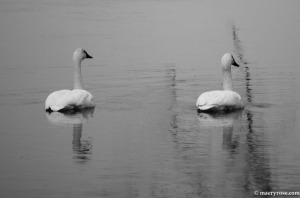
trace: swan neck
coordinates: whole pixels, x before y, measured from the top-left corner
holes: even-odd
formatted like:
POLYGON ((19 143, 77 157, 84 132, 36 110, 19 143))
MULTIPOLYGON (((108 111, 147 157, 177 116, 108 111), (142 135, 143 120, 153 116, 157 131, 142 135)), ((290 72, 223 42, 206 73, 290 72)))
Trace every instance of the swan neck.
POLYGON ((83 89, 83 85, 81 71, 81 61, 77 60, 74 60, 74 89, 83 89))
POLYGON ((231 71, 230 69, 223 69, 223 90, 233 90, 232 78, 231 71))

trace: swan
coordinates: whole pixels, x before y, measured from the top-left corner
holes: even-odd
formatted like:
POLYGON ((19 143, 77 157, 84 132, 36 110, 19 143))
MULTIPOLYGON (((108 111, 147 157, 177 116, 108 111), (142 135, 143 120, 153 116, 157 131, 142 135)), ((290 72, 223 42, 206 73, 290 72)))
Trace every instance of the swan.
POLYGON ((196 105, 200 111, 221 111, 221 110, 225 111, 244 108, 243 101, 242 103, 241 97, 239 94, 233 91, 232 80, 231 69, 231 65, 238 67, 240 66, 235 62, 235 61, 233 57, 230 53, 225 53, 227 54, 224 54, 221 60, 222 69, 223 73, 223 90, 216 90, 202 93, 198 98, 196 104, 196 105))
POLYGON ((81 48, 77 48, 74 52, 73 54, 74 70, 74 89, 72 90, 66 90, 66 89, 53 92, 47 98, 45 102, 45 110, 50 112, 55 111, 61 111, 78 110, 82 109, 95 107, 95 103, 94 103, 92 94, 85 90, 84 90, 82 81, 81 68, 81 62, 85 59, 91 59, 92 57, 85 50, 81 48))

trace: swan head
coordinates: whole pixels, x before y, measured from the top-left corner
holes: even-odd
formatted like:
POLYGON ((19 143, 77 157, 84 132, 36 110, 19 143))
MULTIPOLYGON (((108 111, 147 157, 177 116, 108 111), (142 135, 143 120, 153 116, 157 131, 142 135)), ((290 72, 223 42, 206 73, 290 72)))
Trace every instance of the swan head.
POLYGON ((221 60, 221 64, 223 68, 223 69, 228 70, 226 69, 230 69, 231 65, 234 66, 239 67, 239 66, 235 61, 232 55, 233 54, 227 53, 225 54, 224 54, 221 60))
POLYGON ((87 58, 88 59, 94 58, 88 54, 85 50, 81 48, 78 48, 74 51, 73 56, 73 61, 77 61, 81 62, 83 60, 87 58))

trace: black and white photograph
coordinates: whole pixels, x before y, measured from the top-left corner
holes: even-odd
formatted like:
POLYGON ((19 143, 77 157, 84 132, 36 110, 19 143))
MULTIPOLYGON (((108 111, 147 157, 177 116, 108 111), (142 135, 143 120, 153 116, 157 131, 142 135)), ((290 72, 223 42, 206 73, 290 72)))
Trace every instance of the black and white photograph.
POLYGON ((300 1, 296 0, 0 0, 0 198, 241 198, 300 197, 300 1))

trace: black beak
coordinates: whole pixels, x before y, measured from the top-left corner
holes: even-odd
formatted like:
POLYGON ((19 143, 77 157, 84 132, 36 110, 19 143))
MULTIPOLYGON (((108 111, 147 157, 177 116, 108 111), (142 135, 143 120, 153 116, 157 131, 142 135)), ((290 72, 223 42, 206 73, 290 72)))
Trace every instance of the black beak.
POLYGON ((83 50, 86 55, 86 58, 90 59, 94 58, 88 54, 85 50, 83 50))
POLYGON ((91 59, 94 57, 90 56, 87 52, 86 54, 86 58, 91 59))
POLYGON ((239 64, 236 63, 234 59, 233 60, 232 65, 238 67, 239 67, 239 64))

